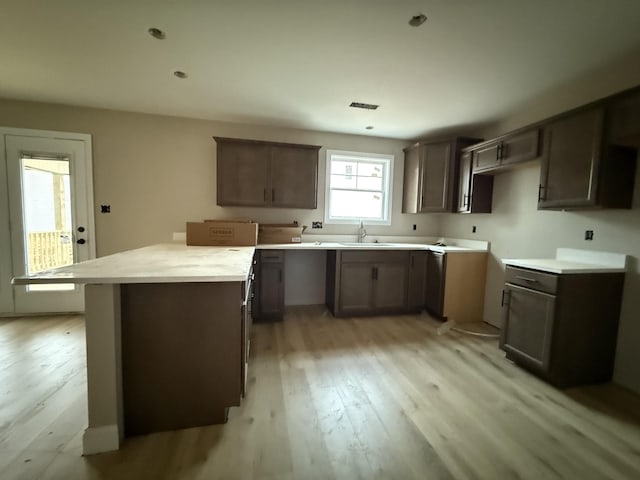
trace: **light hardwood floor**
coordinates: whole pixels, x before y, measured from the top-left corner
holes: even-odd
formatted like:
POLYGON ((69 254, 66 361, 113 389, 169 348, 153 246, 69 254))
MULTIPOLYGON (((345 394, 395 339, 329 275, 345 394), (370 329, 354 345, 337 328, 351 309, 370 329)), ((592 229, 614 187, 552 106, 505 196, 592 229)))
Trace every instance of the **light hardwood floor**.
POLYGON ((321 307, 290 308, 283 323, 254 325, 249 392, 241 407, 231 409, 228 424, 128 438, 119 452, 81 457, 81 438, 86 419, 83 317, 0 319, 0 479, 326 479, 474 479, 640 479, 640 397, 612 384, 558 391, 506 361, 495 340, 472 337, 452 331, 438 336, 437 323, 425 315, 346 319, 334 319, 321 307))

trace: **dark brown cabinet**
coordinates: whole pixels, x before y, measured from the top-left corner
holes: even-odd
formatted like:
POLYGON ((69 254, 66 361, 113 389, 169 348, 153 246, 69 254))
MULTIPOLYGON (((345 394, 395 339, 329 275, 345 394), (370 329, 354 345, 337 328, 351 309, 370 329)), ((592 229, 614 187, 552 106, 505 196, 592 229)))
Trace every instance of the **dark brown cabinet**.
POLYGON ((508 358, 556 386, 564 387, 609 381, 612 377, 624 274, 617 273, 556 274, 511 266, 507 266, 505 274, 505 285, 503 293, 503 322, 500 343, 508 358))
POLYGON ((271 250, 257 250, 256 257, 255 297, 253 303, 253 318, 257 321, 269 321, 282 319, 284 315, 284 250, 271 250))
POLYGON ((530 130, 509 134, 483 143, 475 146, 472 151, 472 172, 476 173, 494 171, 500 169, 504 169, 510 165, 522 163, 537 158, 540 153, 540 133, 538 128, 530 130))
POLYGON ((425 307, 426 284, 427 278, 427 261, 428 251, 416 251, 409 253, 409 262, 408 299, 407 301, 409 310, 420 311, 425 307))
POLYGON ((544 148, 541 171, 538 205, 538 209, 598 208, 631 208, 634 184, 637 152, 635 148, 608 144, 604 136, 604 106, 599 106, 563 117, 552 122, 545 127, 544 148))
POLYGON ((301 145, 215 137, 217 145, 217 204, 223 206, 246 206, 296 208, 307 208, 312 209, 317 207, 317 174, 319 146, 301 145))
POLYGON ((457 211, 461 213, 491 213, 492 206, 493 184, 493 175, 472 174, 472 153, 469 151, 464 151, 460 157, 460 168, 458 194, 457 211))
POLYGON ((461 149, 479 141, 479 139, 465 138, 455 138, 437 142, 419 143, 405 149, 405 166, 403 188, 403 213, 449 212, 454 210, 458 186, 459 158, 461 149))
POLYGON ((328 262, 327 277, 327 303, 335 316, 364 315, 381 313, 402 312, 407 310, 407 290, 408 252, 398 251, 351 251, 336 251, 327 255, 328 262))
POLYGON ((426 308, 429 313, 439 318, 444 317, 444 293, 446 277, 445 278, 446 266, 446 253, 430 251, 427 254, 427 259, 426 294, 426 308))

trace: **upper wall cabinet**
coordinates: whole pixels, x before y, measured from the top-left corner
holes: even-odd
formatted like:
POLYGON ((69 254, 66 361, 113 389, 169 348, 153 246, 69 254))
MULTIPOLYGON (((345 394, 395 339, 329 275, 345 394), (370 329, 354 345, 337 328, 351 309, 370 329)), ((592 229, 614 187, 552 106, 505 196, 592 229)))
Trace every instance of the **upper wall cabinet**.
POLYGON ((473 173, 486 173, 498 170, 516 164, 537 158, 540 153, 540 132, 538 128, 530 130, 506 135, 499 138, 488 141, 475 146, 472 151, 472 169, 473 173))
POLYGON ((478 142, 480 139, 464 138, 455 138, 438 142, 418 143, 405 149, 405 161, 403 191, 403 213, 450 212, 454 210, 457 197, 459 165, 459 160, 461 149, 478 142))
POLYGON ((221 206, 246 206, 315 209, 317 204, 318 146, 292 144, 214 137, 217 144, 217 204, 221 206))
POLYGON ((538 209, 603 208, 631 208, 634 184, 637 152, 635 148, 609 144, 603 134, 604 130, 605 106, 598 106, 557 119, 546 125, 544 131, 544 147, 540 180, 538 209))
POLYGON ((493 183, 493 175, 472 174, 472 152, 467 148, 460 156, 460 167, 459 180, 457 210, 460 213, 491 213, 492 205, 493 183))

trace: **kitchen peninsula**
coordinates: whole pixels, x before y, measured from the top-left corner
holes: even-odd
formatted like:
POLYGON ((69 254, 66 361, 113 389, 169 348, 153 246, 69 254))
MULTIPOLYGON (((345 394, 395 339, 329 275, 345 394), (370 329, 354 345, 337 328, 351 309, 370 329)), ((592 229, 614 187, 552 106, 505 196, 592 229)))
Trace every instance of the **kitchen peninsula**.
POLYGON ((90 454, 118 449, 125 436, 225 422, 229 406, 238 406, 245 390, 249 345, 249 304, 255 250, 310 250, 332 252, 371 250, 439 252, 465 256, 486 255, 488 243, 460 241, 454 246, 439 246, 431 244, 324 242, 280 245, 259 245, 255 247, 195 247, 177 243, 161 244, 120 253, 24 277, 14 278, 14 284, 76 283, 85 285, 88 402, 89 422, 83 438, 83 453, 90 454))
POLYGON ((91 454, 118 449, 123 436, 223 422, 230 406, 239 405, 244 386, 247 353, 246 336, 246 303, 250 285, 254 247, 189 247, 179 244, 161 244, 120 253, 14 280, 14 284, 73 283, 85 285, 88 403, 88 426, 83 438, 83 454, 91 454))

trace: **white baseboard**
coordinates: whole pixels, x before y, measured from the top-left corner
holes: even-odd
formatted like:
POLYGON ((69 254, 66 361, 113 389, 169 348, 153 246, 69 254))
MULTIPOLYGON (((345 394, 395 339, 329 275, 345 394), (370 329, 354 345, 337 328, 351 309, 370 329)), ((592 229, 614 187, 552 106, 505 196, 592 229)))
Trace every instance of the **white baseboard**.
POLYGON ((105 425, 107 426, 94 427, 90 427, 85 430, 83 437, 83 455, 89 455, 111 451, 118 450, 120 445, 120 437, 118 427, 117 425, 105 425))

